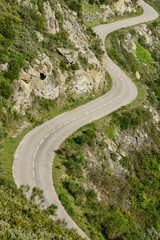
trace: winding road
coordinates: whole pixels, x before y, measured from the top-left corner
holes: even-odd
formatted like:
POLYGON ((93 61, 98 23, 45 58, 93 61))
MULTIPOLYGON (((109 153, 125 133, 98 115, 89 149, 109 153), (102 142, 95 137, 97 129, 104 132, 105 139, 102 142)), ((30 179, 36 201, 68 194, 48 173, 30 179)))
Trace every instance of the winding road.
MULTIPOLYGON (((37 127, 27 134, 20 143, 16 151, 13 166, 13 176, 18 187, 21 185, 30 185, 31 189, 36 186, 44 191, 45 201, 46 208, 47 207, 54 203, 58 206, 57 217, 53 217, 53 219, 65 219, 69 228, 75 228, 80 235, 88 239, 86 235, 75 223, 67 213, 59 200, 53 185, 52 174, 52 165, 55 154, 54 152, 66 138, 79 128, 112 112, 129 103, 135 99, 137 95, 137 91, 136 87, 128 76, 110 59, 106 52, 107 61, 108 63, 106 69, 112 77, 113 83, 112 89, 106 94, 97 99, 86 104, 64 113, 56 117, 40 126, 37 127)), ((148 4, 141 0, 141 4, 145 12, 140 16, 102 25, 94 28, 94 30, 104 42, 107 34, 116 30, 126 27, 153 20, 158 18, 158 13, 151 7, 148 4)), ((31 192, 28 192, 28 198, 31 192)))

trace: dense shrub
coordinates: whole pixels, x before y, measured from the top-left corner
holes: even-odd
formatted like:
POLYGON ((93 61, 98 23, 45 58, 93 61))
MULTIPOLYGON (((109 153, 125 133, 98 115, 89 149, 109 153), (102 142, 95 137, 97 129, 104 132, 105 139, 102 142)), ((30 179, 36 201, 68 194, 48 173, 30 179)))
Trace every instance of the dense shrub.
POLYGON ((48 209, 44 210, 40 209, 34 202, 28 201, 22 192, 22 190, 15 190, 15 192, 9 188, 1 186, 0 193, 1 198, 0 205, 1 212, 0 227, 1 225, 0 232, 0 239, 10 239, 8 238, 17 239, 36 239, 34 240, 42 239, 46 239, 50 240, 54 239, 71 240, 69 239, 78 240, 82 240, 75 231, 66 229, 62 227, 60 223, 57 223, 47 216, 51 213, 55 215, 55 209, 58 208, 54 205, 51 205, 48 209))
POLYGON ((154 61, 153 60, 151 56, 151 55, 148 50, 141 46, 139 42, 137 41, 135 41, 136 47, 136 54, 139 60, 143 62, 143 63, 150 64, 154 61))
POLYGON ((63 71, 68 69, 68 66, 66 61, 61 61, 59 67, 60 65, 61 70, 63 71))
POLYGON ((5 77, 10 80, 12 81, 16 79, 18 79, 20 71, 20 66, 19 62, 15 59, 12 59, 9 63, 8 70, 5 74, 5 77))
POLYGON ((8 99, 13 92, 13 88, 11 84, 6 79, 2 78, 0 80, 0 95, 6 99, 8 99))
POLYGON ((96 34, 91 27, 89 27, 85 30, 86 34, 87 34, 91 37, 96 37, 96 34))
POLYGON ((71 69, 74 70, 74 71, 79 69, 79 64, 77 62, 71 65, 71 69))
POLYGON ((12 15, 8 14, 10 15, 2 15, 1 13, 0 18, 0 34, 1 34, 6 38, 11 39, 9 40, 13 40, 15 36, 15 26, 14 24, 12 15))

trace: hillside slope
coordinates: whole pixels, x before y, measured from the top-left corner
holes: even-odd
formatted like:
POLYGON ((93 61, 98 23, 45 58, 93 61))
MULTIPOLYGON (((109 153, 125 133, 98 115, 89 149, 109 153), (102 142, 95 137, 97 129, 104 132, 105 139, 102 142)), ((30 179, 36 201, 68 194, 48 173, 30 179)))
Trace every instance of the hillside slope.
MULTIPOLYGON (((105 64, 106 64, 100 41, 90 28, 86 28, 81 18, 71 6, 67 7, 63 1, 24 1, 16 0, 10 1, 1 0, 0 5, 0 103, 0 152, 1 156, 0 169, 1 198, 0 229, 0 239, 82 239, 73 231, 66 229, 64 223, 56 223, 48 217, 51 214, 55 214, 55 205, 46 211, 41 210, 41 205, 37 206, 34 201, 34 196, 29 202, 26 198, 22 189, 17 190, 9 175, 13 172, 10 166, 12 164, 13 152, 18 140, 17 137, 22 131, 30 125, 39 124, 39 120, 46 114, 49 119, 50 110, 57 109, 59 105, 65 105, 81 99, 81 96, 86 97, 104 93, 107 89, 110 78, 106 73, 105 64)), ((38 189, 34 189, 32 197, 37 194, 41 196, 42 192, 38 189)), ((92 4, 86 4, 90 8, 92 4)))
MULTIPOLYGON (((90 233, 93 239, 159 239, 160 235, 159 200, 159 166, 160 162, 159 155, 160 138, 159 125, 160 120, 159 107, 159 95, 160 87, 159 83, 160 69, 160 52, 159 48, 160 40, 160 34, 159 30, 160 26, 159 20, 152 23, 140 25, 133 28, 121 30, 110 35, 106 41, 107 51, 112 59, 123 69, 129 74, 136 83, 138 87, 139 93, 137 100, 128 107, 125 107, 113 114, 81 129, 65 141, 57 152, 57 157, 54 165, 53 176, 57 192, 66 209, 71 215, 84 229, 90 233)), ((158 1, 155 1, 155 6, 158 6, 158 1)))

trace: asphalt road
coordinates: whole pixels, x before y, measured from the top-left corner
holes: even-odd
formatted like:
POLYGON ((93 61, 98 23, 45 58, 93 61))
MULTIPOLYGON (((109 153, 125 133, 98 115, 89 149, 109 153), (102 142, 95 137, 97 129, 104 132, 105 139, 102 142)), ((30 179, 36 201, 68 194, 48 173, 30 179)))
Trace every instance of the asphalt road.
MULTIPOLYGON (((53 203, 58 206, 57 216, 53 219, 65 219, 69 228, 75 228, 82 237, 86 237, 86 234, 78 227, 67 213, 59 200, 53 185, 52 174, 52 165, 55 154, 54 152, 67 137, 79 128, 112 112, 129 103, 137 97, 137 89, 130 79, 106 54, 108 63, 106 69, 110 74, 113 80, 113 87, 108 93, 93 101, 58 116, 40 126, 37 127, 28 133, 23 139, 19 145, 15 153, 15 158, 13 166, 13 176, 18 187, 21 185, 30 185, 31 189, 36 186, 44 190, 45 204, 47 207, 53 203)), ((142 1, 141 2, 144 9, 144 14, 140 16, 132 18, 98 26, 94 28, 95 32, 99 35, 103 42, 104 42, 106 35, 121 28, 153 20, 157 18, 158 16, 157 12, 147 4, 142 1)), ((31 194, 29 191, 28 196, 31 194)))

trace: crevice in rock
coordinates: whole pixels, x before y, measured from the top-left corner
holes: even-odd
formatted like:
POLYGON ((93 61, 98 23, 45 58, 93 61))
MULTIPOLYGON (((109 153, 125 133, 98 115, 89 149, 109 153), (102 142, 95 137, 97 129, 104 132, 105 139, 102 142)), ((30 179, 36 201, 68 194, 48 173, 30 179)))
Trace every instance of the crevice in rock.
POLYGON ((40 74, 40 78, 41 80, 45 80, 46 76, 45 74, 41 73, 40 74))

